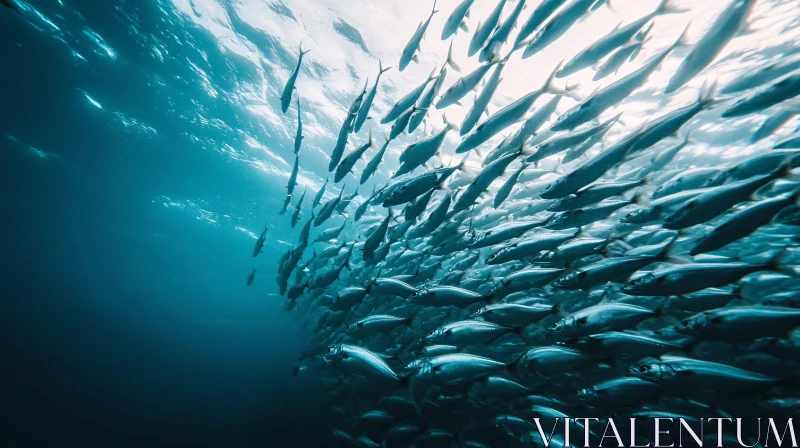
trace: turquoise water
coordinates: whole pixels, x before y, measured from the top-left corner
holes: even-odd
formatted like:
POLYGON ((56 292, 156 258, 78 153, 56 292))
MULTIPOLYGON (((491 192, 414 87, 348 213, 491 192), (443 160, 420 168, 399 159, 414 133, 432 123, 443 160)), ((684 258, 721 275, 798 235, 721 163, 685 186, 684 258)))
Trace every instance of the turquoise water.
MULTIPOLYGON (((387 66, 397 64, 399 53, 432 2, 286 1, 173 1, 13 0, 18 9, 0 8, 0 89, 0 163, 4 222, 0 348, 0 442, 5 446, 314 446, 330 434, 328 405, 315 374, 291 375, 309 331, 296 325, 296 317, 286 311, 275 280, 279 257, 297 241, 298 229, 289 227, 290 212, 278 217, 292 165, 296 109, 281 115, 279 97, 301 45, 308 50, 298 82, 305 132, 297 190, 309 189, 302 217, 310 216, 310 199, 327 178, 329 155, 346 109, 365 82, 373 83, 379 59, 387 66), (266 222, 269 230, 264 253, 253 260, 251 247, 266 222), (253 267, 257 269, 254 286, 247 287, 244 279, 253 267)), ((797 50, 798 22, 794 1, 760 1, 754 16, 755 33, 735 40, 692 88, 707 80, 723 83, 743 71, 797 50)), ((521 68, 507 71, 492 111, 540 85, 553 65, 608 32, 616 22, 645 14, 658 2, 618 2, 613 12, 603 9, 586 24, 581 39, 568 37, 521 68)), ((746 142, 767 115, 756 114, 734 121, 699 120, 693 128, 695 145, 675 160, 688 167, 730 162, 755 150, 746 142)), ((438 39, 443 22, 458 1, 444 1, 423 45, 422 63, 384 75, 374 107, 381 115, 400 97, 414 87, 446 56, 449 43, 438 39)), ((684 89, 668 99, 653 100, 681 60, 672 56, 625 104, 625 128, 632 129, 649 116, 694 101, 697 89, 684 89)), ((651 45, 620 73, 626 73, 675 39, 690 18, 695 25, 694 40, 726 2, 707 2, 681 17, 658 18, 651 45)), ((402 135, 373 180, 358 188, 363 197, 384 184, 397 166, 398 151, 415 137, 402 135)), ((466 73, 478 64, 464 54, 468 36, 458 35, 457 61, 466 73)), ((497 3, 478 0, 470 22, 472 28, 497 3)), ((796 118, 756 149, 763 150, 798 126, 796 118)), ((576 77, 580 94, 587 96, 596 86, 584 72, 576 77)), ((437 163, 449 161, 458 142, 453 135, 437 163)), ((468 108, 448 108, 449 118, 460 123, 468 108)), ((439 114, 423 128, 430 133, 443 122, 439 114)), ((351 139, 348 151, 364 139, 363 133, 351 139)), ((347 195, 355 190, 355 181, 345 180, 347 195)), ((327 200, 340 192, 341 184, 328 190, 327 200)), ((365 232, 353 225, 345 235, 365 232)))
MULTIPOLYGON (((4 85, 0 122, 2 202, 5 213, 0 337, 3 356, 1 395, 2 439, 18 446, 253 446, 315 439, 304 423, 315 415, 315 399, 306 381, 290 376, 301 336, 280 309, 275 282, 261 281, 247 289, 243 278, 251 267, 252 237, 236 228, 258 229, 273 193, 283 186, 283 180, 265 176, 232 158, 223 148, 226 143, 246 153, 245 133, 266 143, 273 141, 258 121, 225 101, 205 95, 204 86, 193 79, 189 61, 207 70, 220 91, 254 75, 249 67, 220 53, 211 36, 189 25, 171 5, 152 2, 41 1, 32 3, 42 16, 28 11, 24 18, 3 7, 0 11, 0 84, 4 85)), ((264 253, 263 266, 277 266, 277 253, 264 253)))

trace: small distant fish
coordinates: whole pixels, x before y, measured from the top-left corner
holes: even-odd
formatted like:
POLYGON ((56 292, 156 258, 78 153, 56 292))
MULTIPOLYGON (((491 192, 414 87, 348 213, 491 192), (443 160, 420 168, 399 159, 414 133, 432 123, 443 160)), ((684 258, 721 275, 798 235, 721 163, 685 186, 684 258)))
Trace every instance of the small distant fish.
POLYGON ((419 50, 420 44, 432 19, 434 14, 438 12, 436 9, 436 0, 434 0, 432 11, 426 21, 420 23, 418 27, 402 52, 398 69, 402 72, 412 60, 416 62, 418 61, 417 53, 419 50))
POLYGON ((267 227, 265 223, 264 229, 262 233, 258 238, 255 244, 255 246, 253 252, 253 257, 255 257, 259 255, 259 254, 263 252, 263 247, 265 242, 265 238, 267 233, 267 227))
POLYGON ((253 284, 255 276, 256 270, 254 267, 249 275, 248 274, 247 281, 247 286, 251 286, 253 284))
MULTIPOLYGON (((298 61, 296 66, 292 72, 283 90, 281 97, 281 108, 283 113, 286 113, 289 107, 297 78, 299 74, 303 56, 309 52, 310 50, 303 51, 301 44, 298 61)), ((298 104, 298 112, 299 110, 299 102, 298 104)))

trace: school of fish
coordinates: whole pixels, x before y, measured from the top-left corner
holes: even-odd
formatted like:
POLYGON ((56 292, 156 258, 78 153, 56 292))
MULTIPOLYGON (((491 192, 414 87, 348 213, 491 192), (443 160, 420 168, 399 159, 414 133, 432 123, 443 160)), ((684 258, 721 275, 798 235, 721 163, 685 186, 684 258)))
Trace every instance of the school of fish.
MULTIPOLYGON (((279 259, 277 281, 287 309, 307 331, 294 373, 320 378, 330 406, 331 443, 362 447, 530 446, 540 439, 532 418, 666 416, 694 419, 711 416, 796 416, 800 410, 800 281, 798 277, 800 234, 800 128, 765 151, 754 151, 714 166, 680 167, 672 160, 692 146, 693 120, 701 113, 725 126, 725 119, 767 111, 769 117, 752 137, 752 144, 772 135, 800 111, 800 52, 745 73, 723 86, 708 78, 688 105, 660 112, 613 141, 606 136, 626 118, 619 108, 670 56, 681 61, 658 94, 668 96, 704 73, 726 46, 745 30, 757 0, 719 0, 727 5, 698 40, 688 43, 685 28, 646 62, 637 58, 659 16, 684 14, 671 0, 663 0, 652 12, 612 32, 548 71, 546 82, 490 114, 487 107, 513 58, 529 58, 568 33, 580 33, 581 20, 608 5, 608 0, 478 0, 495 6, 470 27, 473 0, 463 0, 449 13, 440 39, 466 39, 480 67, 462 75, 451 46, 447 59, 381 117, 369 116, 385 67, 355 95, 330 153, 329 177, 300 217, 306 194, 295 190, 303 138, 297 79, 305 53, 302 49, 281 96, 281 112, 287 113, 296 94, 297 118, 294 162, 281 215, 292 205, 291 227, 302 222, 296 244, 279 259), (381 167, 386 150, 398 136, 420 130, 430 109, 452 108, 474 92, 474 100, 463 123, 450 123, 404 147, 389 183, 364 197, 347 184, 364 184, 381 167), (584 69, 605 83, 585 98, 556 82, 584 69), (450 164, 441 163, 443 143, 454 135, 458 142, 450 164), (614 77, 623 63, 639 66, 624 77, 614 77), (576 105, 555 117, 559 101, 576 105), (326 225, 335 214, 345 217, 343 224, 326 225)), ((430 26, 438 7, 433 1, 394 65, 399 71, 418 61, 426 35, 440 34, 430 26)), ((261 254, 267 236, 266 225, 252 253, 261 254)))

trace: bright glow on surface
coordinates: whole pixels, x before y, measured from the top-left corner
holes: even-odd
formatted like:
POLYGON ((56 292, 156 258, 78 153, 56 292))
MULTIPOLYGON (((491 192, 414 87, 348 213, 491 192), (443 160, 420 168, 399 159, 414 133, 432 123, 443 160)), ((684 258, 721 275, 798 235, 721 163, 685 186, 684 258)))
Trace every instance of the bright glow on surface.
MULTIPOLYGON (((297 124, 295 105, 287 114, 280 113, 279 96, 296 60, 299 46, 312 51, 304 57, 304 69, 296 82, 302 104, 305 139, 300 172, 318 186, 328 174, 321 163, 302 163, 304 157, 326 161, 351 100, 367 81, 374 82, 380 58, 385 66, 397 66, 402 49, 420 22, 427 19, 433 2, 426 0, 375 2, 321 0, 306 2, 244 0, 227 9, 219 0, 173 0, 174 5, 190 20, 209 31, 233 58, 243 58, 265 77, 262 87, 247 86, 237 95, 245 108, 263 121, 271 134, 286 142, 272 151, 284 159, 286 168, 265 170, 288 178, 294 158, 289 147, 297 124), (233 19, 254 28, 274 44, 271 48, 252 42, 233 28, 233 19), (279 56, 281 51, 291 56, 288 61, 279 56)), ((623 110, 623 126, 617 125, 609 136, 613 141, 622 131, 633 129, 649 117, 693 102, 703 82, 725 83, 741 70, 754 67, 785 53, 800 36, 800 29, 793 26, 792 2, 760 0, 751 16, 753 33, 735 38, 716 59, 714 64, 673 95, 663 96, 664 86, 687 52, 682 48, 670 54, 644 86, 617 107, 607 111, 600 119, 607 119, 623 110)), ((518 51, 510 60, 489 109, 495 111, 541 85, 557 62, 568 59, 621 24, 625 25, 655 10, 660 0, 612 0, 612 8, 602 7, 573 26, 564 36, 535 56, 522 60, 518 51)), ((730 2, 721 0, 702 2, 679 0, 670 3, 688 12, 655 17, 651 37, 634 63, 625 63, 618 74, 593 83, 591 68, 557 81, 558 86, 578 86, 577 94, 585 96, 640 67, 655 54, 673 43, 689 23, 689 42, 696 42, 730 2)), ((443 24, 460 0, 441 0, 421 47, 420 64, 411 64, 402 72, 392 70, 383 75, 371 116, 381 118, 396 100, 418 85, 434 69, 445 61, 450 42, 440 40, 443 24)), ((728 133, 738 120, 717 121, 712 125, 702 124, 693 124, 697 149, 724 145, 721 152, 753 151, 770 146, 772 138, 750 148, 744 141, 733 144, 739 133, 719 139, 719 133, 728 133)), ((472 32, 497 4, 493 1, 477 0, 470 11, 470 33, 459 32, 454 39, 454 57, 464 75, 478 66, 477 57, 467 58, 466 54, 472 32)), ((403 146, 415 136, 392 144, 380 173, 386 177, 403 146)), ((467 95, 463 106, 447 107, 448 119, 461 123, 475 95, 467 95)), ((443 127, 441 111, 431 109, 426 130, 429 134, 443 127)), ((451 132, 445 145, 443 161, 448 162, 460 138, 451 132)), ((539 1, 528 1, 519 22, 526 20, 539 1)), ((443 90, 453 83, 459 75, 449 68, 443 90)), ((365 130, 350 139, 348 150, 365 139, 365 130)), ((557 115, 576 104, 571 98, 561 101, 557 115)), ((747 129, 754 129, 763 117, 747 117, 747 129)), ((510 14, 516 2, 507 2, 501 21, 510 14)), ((499 141, 498 137, 484 146, 486 151, 499 141)), ((199 81, 205 85, 208 79, 200 72, 199 81)), ((360 172, 364 162, 358 162, 355 172, 360 172)), ((367 127, 377 128, 375 119, 367 127)), ((545 95, 536 105, 550 99, 545 95)), ((508 41, 514 40, 518 26, 508 41)), ((517 130, 512 126, 504 135, 517 130)), ((508 52, 509 43, 500 54, 508 52)))

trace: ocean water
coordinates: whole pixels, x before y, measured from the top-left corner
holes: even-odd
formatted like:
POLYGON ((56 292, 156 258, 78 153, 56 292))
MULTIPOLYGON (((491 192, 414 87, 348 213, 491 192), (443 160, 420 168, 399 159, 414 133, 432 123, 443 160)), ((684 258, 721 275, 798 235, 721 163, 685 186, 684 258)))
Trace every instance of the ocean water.
MULTIPOLYGON (((290 213, 278 216, 292 167, 296 106, 281 114, 279 96, 301 46, 308 50, 298 82, 305 132, 297 190, 309 189, 304 217, 309 217, 310 199, 326 179, 330 152, 349 103, 366 82, 373 82, 379 63, 395 67, 403 46, 432 5, 428 0, 372 2, 352 0, 150 0, 144 1, 12 0, 18 9, 0 8, 0 163, 4 230, 0 317, 0 446, 254 446, 319 446, 330 431, 321 385, 308 375, 291 375, 308 332, 284 308, 275 279, 279 257, 296 242, 299 229, 289 227, 290 213), (264 253, 254 260, 251 248, 266 222, 269 230, 264 253), (255 267, 255 283, 247 288, 244 278, 255 267)), ((671 55, 648 82, 624 103, 624 129, 633 129, 654 113, 692 102, 703 82, 723 84, 738 74, 797 50, 800 22, 797 0, 759 0, 751 18, 754 32, 733 40, 710 68, 673 96, 656 96, 682 59, 671 55)), ((552 67, 611 30, 651 11, 658 1, 619 0, 602 9, 541 54, 507 68, 490 112, 541 85, 552 67)), ((692 127, 696 144, 678 159, 687 167, 730 161, 766 148, 798 126, 795 118, 773 137, 751 146, 747 140, 767 115, 754 114, 735 120, 702 119, 692 127)), ((438 39, 444 21, 458 1, 440 0, 417 65, 384 74, 373 109, 377 117, 445 60, 450 42, 438 39)), ((656 18, 650 43, 634 63, 625 64, 620 74, 627 73, 673 41, 690 21, 690 41, 698 38, 729 1, 682 1, 687 13, 656 18)), ((396 167, 400 148, 416 137, 401 136, 374 178, 358 189, 365 196, 385 183, 396 167)), ((455 58, 465 74, 478 64, 466 56, 468 34, 455 39, 455 58)), ((585 96, 595 89, 589 70, 568 79, 585 96)), ((471 30, 496 2, 478 0, 472 10, 471 30)), ((440 162, 449 163, 459 139, 449 136, 440 162)), ((443 116, 437 111, 424 126, 423 134, 441 126, 443 116)), ((460 122, 469 108, 448 108, 448 119, 460 122)), ((328 190, 326 199, 337 194, 342 184, 328 190)), ((351 194, 357 182, 348 179, 345 188, 351 194)), ((565 101, 559 112, 575 104, 565 101)))

